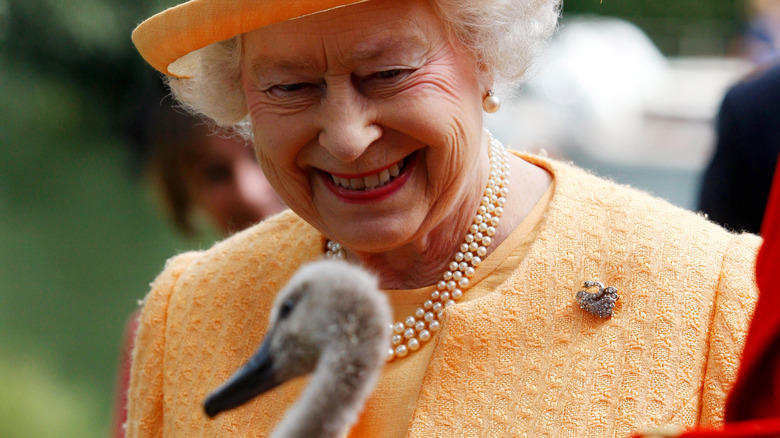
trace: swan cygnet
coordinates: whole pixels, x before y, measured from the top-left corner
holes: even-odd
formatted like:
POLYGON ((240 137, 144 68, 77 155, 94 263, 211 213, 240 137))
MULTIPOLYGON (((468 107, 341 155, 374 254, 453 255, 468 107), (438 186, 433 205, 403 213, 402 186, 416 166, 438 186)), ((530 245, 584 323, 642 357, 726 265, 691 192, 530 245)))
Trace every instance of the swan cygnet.
POLYGON ((342 437, 355 422, 378 378, 390 347, 391 313, 386 297, 378 288, 377 279, 359 267, 337 260, 323 260, 304 265, 279 293, 270 315, 269 328, 260 347, 244 366, 205 399, 204 410, 209 417, 241 405, 261 394, 295 377, 313 373, 309 383, 297 402, 289 409, 271 437, 342 437))

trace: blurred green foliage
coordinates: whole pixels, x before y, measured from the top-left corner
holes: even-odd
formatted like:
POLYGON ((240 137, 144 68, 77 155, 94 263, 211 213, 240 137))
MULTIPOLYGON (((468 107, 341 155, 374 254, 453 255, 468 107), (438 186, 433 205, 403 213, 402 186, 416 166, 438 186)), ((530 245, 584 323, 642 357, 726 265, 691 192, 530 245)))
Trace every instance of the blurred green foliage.
POLYGON ((42 356, 37 357, 33 355, 21 356, 2 351, 0 355, 0 372, 3 382, 3 389, 0 393, 0 436, 9 438, 50 437, 79 437, 102 436, 99 432, 104 426, 101 417, 90 414, 100 412, 98 404, 99 396, 96 385, 77 380, 64 380, 56 375, 56 364, 42 356))
POLYGON ((701 0, 691 1, 669 0, 564 0, 563 16, 578 14, 595 14, 622 18, 635 24, 644 31, 666 56, 721 56, 725 53, 733 51, 734 42, 741 32, 743 25, 747 18, 747 0, 701 0))
MULTIPOLYGON (((106 437, 124 322, 168 256, 180 251, 209 245, 214 235, 190 242, 175 235, 153 206, 142 183, 130 172, 130 144, 124 132, 141 102, 159 80, 134 51, 128 35, 140 20, 177 1, 173 0, 0 0, 0 233, 0 437, 106 437)), ((720 0, 567 0, 564 13, 618 15, 632 20, 645 30, 667 55, 722 54, 741 25, 743 2, 720 0)))
POLYGON ((0 437, 107 437, 123 326, 168 256, 179 251, 209 245, 213 235, 198 241, 186 241, 174 234, 155 208, 140 179, 132 177, 130 148, 123 132, 141 94, 157 79, 134 52, 128 36, 136 22, 150 13, 153 2, 63 1, 0 1, 0 195, 0 389, 0 437))

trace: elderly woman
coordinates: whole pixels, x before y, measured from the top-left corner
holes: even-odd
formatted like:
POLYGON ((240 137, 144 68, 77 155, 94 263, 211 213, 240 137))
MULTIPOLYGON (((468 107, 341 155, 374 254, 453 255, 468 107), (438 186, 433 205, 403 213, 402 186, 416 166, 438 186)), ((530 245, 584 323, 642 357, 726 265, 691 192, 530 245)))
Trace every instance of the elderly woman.
POLYGON ((303 263, 325 256, 345 258, 375 272, 391 303, 396 321, 389 361, 350 436, 626 436, 646 426, 720 423, 757 295, 752 273, 758 237, 732 234, 703 218, 566 164, 508 152, 483 129, 482 112, 497 110, 496 83, 521 77, 536 50, 554 28, 559 8, 557 0, 410 0, 246 1, 191 0, 145 21, 134 33, 135 43, 147 61, 170 77, 169 85, 182 103, 224 125, 244 126, 251 131, 257 157, 272 186, 291 209, 203 251, 173 257, 145 300, 133 363, 128 424, 128 436, 266 436, 301 390, 302 381, 282 387, 211 421, 201 412, 202 399, 250 356, 263 337, 275 293, 303 263))

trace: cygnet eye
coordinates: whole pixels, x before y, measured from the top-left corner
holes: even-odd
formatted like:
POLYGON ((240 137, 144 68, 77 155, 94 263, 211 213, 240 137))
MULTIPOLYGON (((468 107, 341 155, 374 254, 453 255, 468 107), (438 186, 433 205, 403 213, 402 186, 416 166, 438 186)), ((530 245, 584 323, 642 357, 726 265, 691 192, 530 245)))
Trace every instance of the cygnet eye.
POLYGON ((292 298, 287 298, 281 305, 279 312, 279 320, 283 320, 291 313, 296 303, 292 298))

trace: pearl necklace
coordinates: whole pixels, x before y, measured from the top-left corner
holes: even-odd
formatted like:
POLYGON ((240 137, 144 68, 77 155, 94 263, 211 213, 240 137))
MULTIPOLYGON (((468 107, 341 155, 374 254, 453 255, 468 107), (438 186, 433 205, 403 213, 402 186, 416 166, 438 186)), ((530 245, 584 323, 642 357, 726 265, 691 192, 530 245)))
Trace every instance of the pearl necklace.
MULTIPOLYGON (((509 162, 507 152, 503 145, 488 132, 489 141, 490 175, 480 205, 468 232, 450 264, 428 300, 411 315, 404 320, 392 324, 392 333, 391 346, 387 354, 387 361, 407 356, 411 352, 418 350, 422 344, 430 340, 433 334, 441 329, 441 321, 443 309, 456 303, 463 295, 463 290, 469 286, 469 281, 487 253, 487 248, 491 244, 501 217, 508 192, 509 182, 509 162)), ((329 258, 345 259, 345 252, 339 243, 328 240, 326 255, 329 258)))

